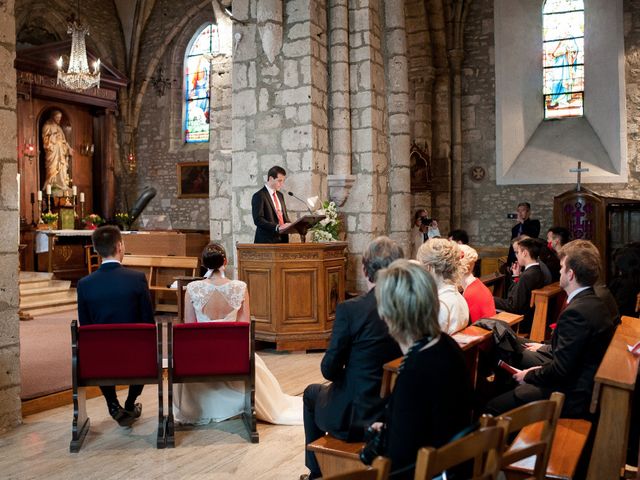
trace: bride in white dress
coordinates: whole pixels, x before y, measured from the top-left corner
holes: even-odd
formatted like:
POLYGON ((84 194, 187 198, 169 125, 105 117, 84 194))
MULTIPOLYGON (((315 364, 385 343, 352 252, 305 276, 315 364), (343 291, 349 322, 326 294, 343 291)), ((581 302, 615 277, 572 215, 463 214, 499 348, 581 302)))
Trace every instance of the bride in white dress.
MULTIPOLYGON (((225 279, 223 272, 227 262, 225 250, 221 245, 213 243, 206 246, 202 256, 203 265, 212 271, 211 276, 205 280, 192 282, 187 287, 185 298, 185 323, 196 322, 229 321, 250 322, 249 299, 246 285, 243 281, 225 279)), ((244 383, 240 381, 222 381, 213 383, 200 383, 174 384, 175 389, 173 409, 176 420, 184 424, 205 424, 212 421, 219 422, 241 414, 244 409, 244 383)), ((270 423, 288 425, 302 425, 302 397, 291 396, 283 393, 277 380, 269 370, 263 360, 256 353, 255 358, 255 405, 257 418, 270 423)))

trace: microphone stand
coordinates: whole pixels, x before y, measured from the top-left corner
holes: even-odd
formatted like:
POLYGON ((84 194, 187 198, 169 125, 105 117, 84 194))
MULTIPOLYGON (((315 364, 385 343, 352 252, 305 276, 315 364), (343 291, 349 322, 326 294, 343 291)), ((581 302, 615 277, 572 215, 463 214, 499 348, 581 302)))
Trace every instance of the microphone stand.
POLYGON ((289 191, 286 193, 290 196, 291 196, 304 204, 311 215, 314 215, 313 211, 311 209, 307 203, 307 202, 303 200, 292 192, 293 191, 289 191))

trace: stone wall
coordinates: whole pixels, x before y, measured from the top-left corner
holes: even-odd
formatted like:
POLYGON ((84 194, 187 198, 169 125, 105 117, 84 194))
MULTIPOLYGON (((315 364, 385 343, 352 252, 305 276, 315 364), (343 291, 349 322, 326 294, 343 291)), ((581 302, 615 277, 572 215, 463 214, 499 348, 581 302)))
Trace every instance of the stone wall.
POLYGON ((0 142, 0 223, 3 231, 0 237, 0 431, 21 423, 18 304, 19 303, 18 282, 18 258, 19 228, 17 166, 16 76, 13 66, 15 55, 15 21, 13 0, 0 0, 0 124, 4 130, 0 142))
MULTIPOLYGON (((532 216, 541 220, 543 233, 552 226, 553 206, 553 197, 570 189, 574 185, 520 185, 496 186, 494 60, 493 51, 494 41, 493 0, 472 1, 466 22, 464 43, 465 53, 463 68, 462 122, 463 130, 463 208, 462 227, 467 229, 473 243, 479 245, 507 245, 510 237, 510 229, 514 222, 506 218, 507 213, 514 212, 518 201, 529 201, 532 205, 532 216), (481 166, 487 172, 484 180, 477 183, 471 180, 470 169, 475 166, 481 166)), ((637 155, 638 122, 640 105, 639 86, 640 58, 636 52, 640 39, 640 0, 628 0, 624 2, 625 20, 625 29, 628 153, 630 176, 629 184, 617 185, 589 184, 585 186, 599 194, 637 199, 640 182, 640 170, 637 155)))

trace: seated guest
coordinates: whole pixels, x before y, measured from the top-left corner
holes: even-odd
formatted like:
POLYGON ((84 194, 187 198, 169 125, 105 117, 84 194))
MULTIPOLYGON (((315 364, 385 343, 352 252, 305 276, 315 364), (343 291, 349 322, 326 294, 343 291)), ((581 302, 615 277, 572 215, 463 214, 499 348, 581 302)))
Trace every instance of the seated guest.
POLYGON ((556 255, 560 251, 561 247, 568 243, 570 238, 570 234, 569 230, 563 227, 555 226, 549 229, 547 233, 547 241, 548 247, 556 252, 556 255))
POLYGON ((471 423, 472 393, 471 379, 463 353, 456 341, 440 330, 438 319, 439 304, 437 297, 436 285, 432 277, 419 266, 405 260, 398 260, 380 273, 376 291, 379 314, 387 324, 391 335, 396 339, 405 355, 383 419, 384 423, 376 422, 370 427, 386 436, 383 451, 378 453, 391 459, 392 479, 413 479, 417 453, 420 448, 426 446, 438 448, 444 445, 457 433, 471 423))
MULTIPOLYGON (((92 235, 93 247, 103 259, 102 263, 96 271, 80 280, 77 286, 78 319, 80 326, 95 324, 145 323, 155 324, 149 289, 144 273, 125 268, 121 264, 125 251, 121 233, 116 226, 104 226, 95 230, 92 235)), ((141 416, 142 405, 136 402, 137 397, 142 393, 143 385, 130 385, 124 409, 120 404, 116 394, 115 386, 99 386, 106 401, 109 413, 120 426, 129 426, 141 416)))
POLYGON ((469 244, 469 237, 466 231, 461 229, 455 229, 448 234, 448 239, 458 244, 462 244, 467 245, 469 244))
POLYGON ((516 254, 517 261, 513 264, 512 269, 513 277, 519 279, 511 284, 506 300, 495 296, 494 299, 496 309, 518 314, 524 314, 524 319, 521 323, 520 327, 526 331, 530 330, 533 317, 533 309, 530 305, 532 290, 538 289, 544 287, 544 277, 538 262, 538 257, 540 248, 540 244, 536 239, 530 238, 525 238, 514 243, 514 250, 516 254))
POLYGON ((461 253, 458 244, 446 239, 434 238, 422 245, 418 251, 417 260, 434 276, 438 289, 438 296, 440 304, 438 320, 442 331, 450 335, 466 327, 469 322, 469 308, 465 299, 459 292, 456 286, 461 276, 461 253))
POLYGON ((595 293, 593 288, 600 275, 600 259, 597 249, 590 242, 583 240, 574 240, 560 249, 561 269, 560 285, 568 295, 568 304, 561 314, 549 345, 534 343, 527 344, 520 367, 525 368, 512 376, 519 386, 495 398, 488 404, 487 409, 491 414, 499 414, 532 401, 548 398, 553 391, 560 391, 566 395, 562 415, 570 417, 587 417, 591 399, 595 373, 606 351, 615 329, 614 321, 606 305, 595 293))
MULTIPOLYGON (((303 397, 303 414, 306 445, 328 433, 342 440, 362 441, 366 426, 379 416, 382 408, 380 390, 384 364, 402 355, 398 345, 389 334, 387 326, 378 315, 375 296, 375 287, 378 271, 388 266, 395 260, 403 257, 402 247, 388 237, 378 237, 369 244, 362 259, 364 273, 368 281, 369 291, 364 295, 345 301, 337 306, 330 343, 321 363, 323 377, 332 382, 328 385, 312 384, 305 389, 303 397)), ((311 472, 299 478, 321 478, 321 471, 313 452, 305 451, 305 463, 311 472)))
POLYGON ((461 262, 463 275, 462 279, 463 295, 469 307, 470 319, 472 323, 482 318, 487 318, 495 315, 496 311, 492 293, 482 281, 474 276, 473 272, 475 264, 478 258, 476 250, 469 246, 463 244, 459 247, 462 253, 461 262))
POLYGON ((621 315, 637 317, 636 306, 638 293, 640 292, 640 243, 634 242, 616 250, 613 261, 614 265, 614 276, 610 282, 610 289, 616 301, 621 315))

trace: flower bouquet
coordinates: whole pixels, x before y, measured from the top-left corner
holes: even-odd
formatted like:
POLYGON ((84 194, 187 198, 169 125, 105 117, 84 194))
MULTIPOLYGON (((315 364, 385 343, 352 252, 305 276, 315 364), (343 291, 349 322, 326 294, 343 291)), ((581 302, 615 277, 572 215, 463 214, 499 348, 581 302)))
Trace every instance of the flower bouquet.
POLYGON ((121 230, 127 231, 130 230, 131 224, 131 218, 129 214, 125 212, 119 212, 115 214, 115 219, 118 224, 121 228, 121 230))
POLYGON ((326 218, 317 223, 314 227, 309 230, 312 234, 311 238, 313 242, 327 242, 338 241, 339 232, 341 223, 338 217, 337 205, 333 202, 323 201, 322 208, 316 211, 317 214, 326 216, 326 218))
POLYGON ((93 213, 88 215, 84 218, 85 228, 85 229, 90 230, 94 230, 104 223, 104 220, 97 214, 93 213))
POLYGON ((49 229, 53 229, 55 224, 56 225, 57 225, 58 219, 58 213, 46 212, 42 214, 42 218, 43 222, 47 224, 49 228, 49 229))

